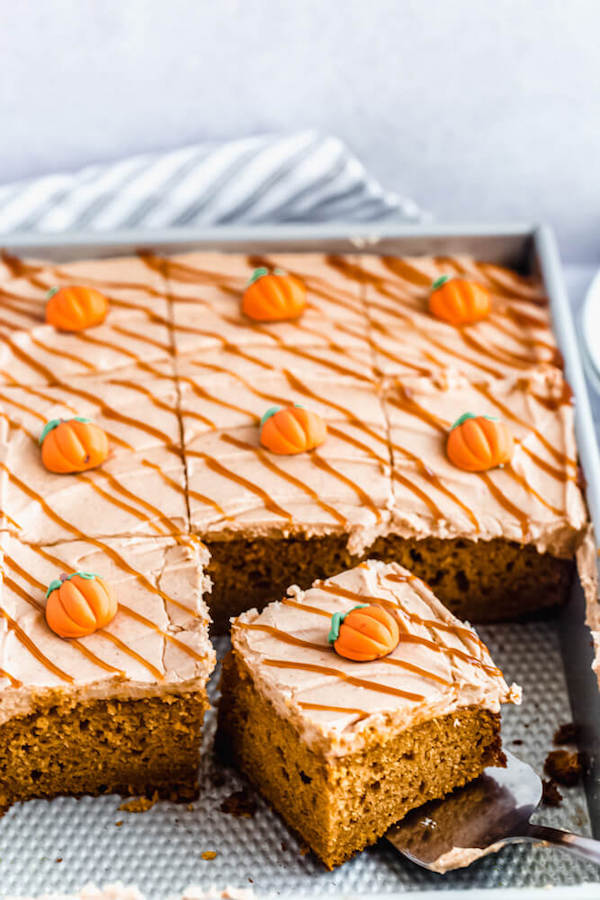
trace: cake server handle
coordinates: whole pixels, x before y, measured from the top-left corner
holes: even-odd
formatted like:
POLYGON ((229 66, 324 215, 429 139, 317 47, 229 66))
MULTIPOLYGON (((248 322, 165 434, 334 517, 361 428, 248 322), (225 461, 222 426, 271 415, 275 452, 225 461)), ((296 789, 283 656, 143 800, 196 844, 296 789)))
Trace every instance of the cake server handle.
POLYGON ((600 841, 572 833, 564 830, 532 823, 528 824, 526 833, 518 837, 531 841, 541 842, 561 849, 581 858, 600 864, 600 841))

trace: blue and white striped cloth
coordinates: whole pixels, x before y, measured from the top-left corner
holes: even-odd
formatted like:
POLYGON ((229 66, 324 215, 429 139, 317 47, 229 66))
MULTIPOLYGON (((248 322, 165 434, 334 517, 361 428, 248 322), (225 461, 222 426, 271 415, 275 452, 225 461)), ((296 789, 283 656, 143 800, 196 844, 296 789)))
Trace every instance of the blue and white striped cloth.
POLYGON ((195 226, 337 221, 368 222, 386 218, 414 223, 423 217, 417 205, 411 200, 384 190, 340 140, 308 130, 285 136, 259 136, 217 144, 198 144, 173 151, 139 155, 108 164, 90 165, 74 173, 49 175, 0 186, 0 234, 31 232, 48 233, 83 231, 105 231, 124 228, 154 229, 175 226, 195 226))

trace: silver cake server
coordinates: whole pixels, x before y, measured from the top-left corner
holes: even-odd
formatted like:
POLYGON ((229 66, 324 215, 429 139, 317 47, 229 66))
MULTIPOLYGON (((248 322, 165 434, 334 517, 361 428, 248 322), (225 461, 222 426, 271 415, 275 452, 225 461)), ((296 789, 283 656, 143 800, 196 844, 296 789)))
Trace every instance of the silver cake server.
POLYGON ((577 835, 563 830, 531 823, 530 818, 542 799, 542 781, 531 767, 506 751, 507 768, 488 768, 481 777, 471 784, 442 800, 429 803, 411 813, 399 823, 388 830, 385 837, 398 850, 418 865, 438 873, 464 867, 490 853, 495 852, 510 843, 533 842, 553 846, 600 865, 600 841, 577 835))

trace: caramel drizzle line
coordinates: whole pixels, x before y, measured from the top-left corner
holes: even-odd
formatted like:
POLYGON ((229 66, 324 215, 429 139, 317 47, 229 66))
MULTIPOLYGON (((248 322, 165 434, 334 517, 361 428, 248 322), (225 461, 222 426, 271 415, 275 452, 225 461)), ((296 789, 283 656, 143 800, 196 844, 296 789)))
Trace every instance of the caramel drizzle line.
MULTIPOLYGON (((183 642, 179 640, 173 635, 163 630, 154 622, 136 611, 129 606, 119 601, 119 610, 154 631, 162 637, 172 643, 189 656, 197 661, 202 661, 206 658, 199 654, 183 642)), ((127 653, 149 669, 154 674, 158 673, 158 677, 161 681, 165 676, 150 663, 120 640, 118 645, 127 653)), ((69 569, 74 570, 65 561, 36 545, 32 545, 31 549, 64 570, 69 569)), ((102 636, 109 635, 105 628, 96 632, 102 636)), ((111 633, 110 638, 113 642, 119 640, 111 633)), ((188 608, 184 607, 189 612, 193 612, 188 608)), ((41 586, 42 591, 45 586, 41 586)), ((175 602, 169 599, 169 602, 175 602)))
MULTIPOLYGON (((466 514, 474 526, 478 533, 480 529, 479 521, 471 509, 441 481, 440 477, 427 466, 420 458, 403 446, 391 441, 392 449, 400 452, 413 463, 417 465, 420 475, 428 481, 437 489, 460 507, 466 514)), ((394 478, 416 492, 423 493, 407 479, 402 477, 394 467, 393 472, 394 478)), ((424 496, 434 508, 431 512, 443 519, 443 514, 439 507, 424 493, 424 496)))
POLYGON ((536 291, 526 279, 519 278, 515 272, 493 264, 482 262, 475 262, 478 272, 494 287, 494 292, 506 297, 522 299, 541 305, 547 305, 547 298, 538 290, 536 291))
MULTIPOLYGON (((518 416, 504 403, 492 395, 491 391, 483 385, 475 383, 472 386, 500 411, 505 417, 530 430, 550 454, 560 463, 564 465, 577 466, 577 461, 569 457, 565 454, 557 450, 545 436, 538 430, 533 428, 524 420, 518 416)), ((538 459, 529 451, 527 451, 534 461, 538 459)))
MULTIPOLYGON (((305 493, 312 499, 326 512, 330 514, 336 521, 343 525, 347 525, 347 519, 331 506, 322 500, 317 493, 310 486, 281 468, 268 457, 264 451, 248 442, 238 439, 231 435, 226 434, 222 434, 220 439, 238 448, 253 452, 265 467, 277 475, 286 480, 305 493)), ((310 457, 312 460, 312 453, 310 457)))
POLYGON ((354 686, 381 693, 390 694, 414 702, 421 702, 425 699, 424 695, 409 692, 373 681, 359 678, 347 674, 341 670, 309 663, 275 659, 266 659, 262 661, 266 666, 281 668, 305 670, 332 677, 348 682, 354 686))
MULTIPOLYGON (((94 664, 108 672, 116 674, 125 677, 125 672, 107 663, 95 654, 83 644, 79 643, 79 639, 70 639, 69 643, 79 651, 84 656, 94 664)), ((44 607, 27 594, 27 592, 14 580, 7 576, 5 579, 6 583, 14 593, 35 609, 42 615, 44 614, 44 607)), ((43 591, 45 590, 44 586, 30 576, 10 557, 5 556, 9 567, 25 578, 29 583, 43 591)))
POLYGON ((337 470, 314 449, 311 454, 311 462, 329 474, 346 484, 356 495, 361 502, 371 510, 378 522, 382 522, 382 512, 372 500, 363 488, 343 473, 337 470))
MULTIPOLYGON (((192 456, 200 458, 204 460, 209 468, 245 488, 256 495, 261 498, 266 509, 276 515, 289 520, 293 520, 293 515, 277 504, 269 495, 266 491, 229 469, 220 463, 210 455, 202 451, 187 449, 186 452, 188 456, 192 456)), ((213 501, 212 505, 216 506, 213 501)))
POLYGON ((369 713, 366 711, 356 708, 351 708, 320 704, 304 701, 298 701, 298 706, 303 709, 308 710, 332 712, 338 712, 344 714, 352 714, 357 716, 356 721, 360 721, 363 719, 368 717, 369 713))
MULTIPOLYGON (((119 482, 116 477, 102 468, 97 468, 95 472, 95 477, 103 477, 117 491, 135 501, 144 507, 166 526, 168 531, 174 535, 178 534, 174 524, 165 516, 163 512, 142 498, 136 495, 119 482)), ((72 474, 77 478, 87 484, 102 497, 142 521, 147 522, 148 518, 143 512, 111 495, 103 489, 89 476, 82 472, 72 474)), ((24 425, 9 418, 7 414, 0 410, 0 415, 8 421, 11 426, 20 430, 37 446, 38 441, 35 437, 24 425)), ((157 533, 162 535, 163 533, 156 522, 150 521, 149 523, 157 533)), ((41 415, 19 404, 15 404, 26 411, 33 413, 43 420, 41 415)), ((165 476, 160 467, 156 467, 161 475, 165 476)), ((23 526, 18 525, 19 530, 23 526)))
MULTIPOLYGON (((269 634, 284 643, 321 652, 331 652, 329 645, 304 640, 281 630, 275 627, 264 624, 243 623, 238 623, 238 627, 249 630, 261 631, 269 634)), ((387 656, 375 661, 379 664, 392 665, 406 670, 423 678, 434 681, 447 687, 452 687, 452 682, 408 661, 387 656)))
POLYGON ((98 539, 85 535, 74 526, 55 512, 44 499, 20 479, 0 460, 0 467, 17 486, 33 500, 39 503, 46 515, 62 527, 74 534, 77 539, 86 541, 108 555, 118 567, 132 575, 152 593, 159 595, 165 602, 169 602, 185 611, 190 612, 189 608, 164 593, 160 588, 153 586, 149 580, 140 572, 131 566, 112 548, 98 539))
POLYGON ((16 678, 4 669, 0 668, 0 677, 4 677, 10 681, 12 687, 18 688, 22 686, 22 682, 16 678))
MULTIPOLYGON (((538 347, 551 351, 552 355, 552 361, 556 364, 557 347, 549 341, 533 337, 526 337, 514 332, 503 322, 498 320, 499 316, 498 312, 491 314, 487 321, 495 327, 499 331, 525 346, 528 346, 533 348, 538 347)), ((507 307, 502 312, 503 317, 513 320, 512 311, 507 307)), ((537 327, 548 331, 548 327, 547 323, 540 321, 537 327)))
POLYGON ((21 628, 16 621, 12 619, 4 609, 0 606, 0 616, 6 620, 9 628, 13 631, 20 642, 30 653, 35 658, 50 671, 62 680, 70 683, 74 683, 74 678, 54 664, 49 658, 45 656, 37 646, 21 628))

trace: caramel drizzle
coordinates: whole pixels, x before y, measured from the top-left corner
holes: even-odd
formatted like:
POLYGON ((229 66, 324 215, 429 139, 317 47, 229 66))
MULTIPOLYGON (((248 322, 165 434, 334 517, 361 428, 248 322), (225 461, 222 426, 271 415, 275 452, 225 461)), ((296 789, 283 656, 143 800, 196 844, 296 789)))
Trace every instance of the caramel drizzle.
POLYGON ((298 705, 301 709, 308 710, 332 712, 338 712, 344 714, 349 714, 357 716, 356 721, 360 721, 369 716, 368 712, 359 708, 332 706, 333 705, 320 704, 304 701, 298 701, 298 705))
POLYGON ((0 677, 6 678, 10 683, 12 687, 18 688, 22 686, 22 682, 16 678, 4 669, 0 668, 0 677))
MULTIPOLYGON (((492 395, 492 392, 484 385, 475 383, 471 386, 476 390, 498 409, 499 409, 506 418, 517 423, 531 431, 542 445, 561 465, 577 467, 577 461, 556 449, 543 433, 536 429, 531 427, 531 425, 513 412, 507 405, 492 395)), ((536 396, 537 400, 541 399, 536 396)))
MULTIPOLYGON (((267 510, 278 516, 289 520, 293 520, 293 515, 275 502, 266 491, 220 463, 210 455, 204 452, 196 450, 192 450, 188 448, 186 452, 187 455, 203 459, 208 467, 222 476, 238 484, 259 497, 267 510)), ((212 505, 216 506, 213 500, 212 505)))
MULTIPOLYGON (((334 508, 322 500, 317 493, 307 484, 284 470, 271 460, 264 451, 248 442, 236 438, 231 435, 226 434, 222 434, 220 439, 238 448, 253 452, 265 467, 291 484, 306 494, 337 521, 344 526, 347 525, 347 519, 334 508)), ((312 460, 312 453, 310 457, 312 460)))
MULTIPOLYGON (((331 652, 329 644, 313 642, 304 640, 270 625, 239 622, 237 626, 243 629, 264 632, 284 643, 295 646, 327 653, 331 652)), ((377 663, 395 666, 406 670, 421 677, 441 684, 447 687, 451 686, 451 682, 438 675, 407 661, 388 656, 378 659, 377 663)))
POLYGON ((0 617, 6 620, 8 626, 15 635, 19 641, 30 653, 35 658, 46 668, 62 680, 70 683, 74 683, 74 678, 54 664, 37 646, 18 624, 1 606, 0 609, 0 617))
POLYGON ((302 670, 333 677, 347 682, 354 686, 377 692, 400 697, 413 702, 421 702, 425 699, 424 695, 410 692, 374 681, 351 676, 339 669, 303 662, 298 662, 268 658, 263 661, 264 665, 272 667, 302 670))

